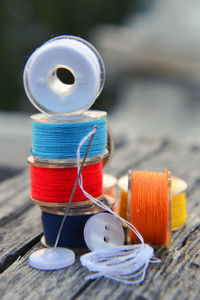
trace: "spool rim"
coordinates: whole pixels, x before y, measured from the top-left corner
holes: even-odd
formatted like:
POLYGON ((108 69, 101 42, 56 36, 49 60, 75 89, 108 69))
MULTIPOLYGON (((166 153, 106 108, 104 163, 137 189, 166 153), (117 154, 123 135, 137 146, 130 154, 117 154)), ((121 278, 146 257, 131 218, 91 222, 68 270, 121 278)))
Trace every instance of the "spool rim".
POLYGON ((104 173, 103 176, 103 187, 104 191, 106 191, 111 188, 115 187, 117 183, 117 178, 114 176, 110 174, 106 173, 104 173), (107 181, 110 180, 110 182, 107 181))
MULTIPOLYGON (((58 207, 64 208, 68 206, 68 202, 51 202, 41 201, 37 199, 33 198, 30 194, 30 199, 32 203, 43 206, 47 207, 60 208, 58 207)), ((71 208, 75 208, 91 206, 94 203, 90 200, 79 200, 81 201, 72 202, 70 206, 71 208)), ((103 194, 98 197, 95 198, 100 201, 104 198, 104 194, 103 194)))
POLYGON ((85 122, 98 120, 103 119, 107 117, 107 112, 103 111, 93 110, 89 110, 84 112, 80 115, 73 115, 69 116, 61 114, 51 115, 53 114, 39 113, 31 115, 31 119, 33 122, 42 123, 49 123, 53 124, 60 123, 58 124, 67 123, 80 123, 85 122))
MULTIPOLYGON (((27 160, 30 165, 42 168, 57 169, 57 168, 61 169, 68 168, 76 168, 77 166, 77 159, 70 159, 72 158, 66 159, 51 159, 41 158, 36 156, 30 155, 27 160)), ((84 166, 89 166, 100 162, 108 156, 109 154, 108 150, 107 149, 104 153, 96 156, 87 157, 84 166)), ((82 162, 83 158, 80 158, 80 163, 82 162)))
POLYGON ((128 179, 129 177, 129 172, 131 172, 129 169, 128 174, 128 175, 124 175, 120 177, 117 181, 117 186, 118 184, 119 189, 125 192, 128 192, 128 185, 129 179, 128 179), (124 186, 127 185, 127 187, 124 186))
MULTIPOLYGON (((87 207, 86 205, 84 209, 80 209, 80 207, 74 207, 69 209, 68 215, 72 216, 79 215, 84 215, 100 213, 100 212, 105 211, 101 208, 93 203, 88 206, 87 207)), ((32 201, 33 203, 38 204, 39 204, 41 210, 45 212, 57 215, 64 215, 64 212, 66 208, 66 206, 44 206, 32 201)), ((108 195, 103 195, 103 197, 99 197, 95 198, 97 199, 108 206, 108 207, 112 209, 115 203, 113 199, 108 195)))
POLYGON ((175 196, 180 194, 185 193, 186 189, 187 191, 188 185, 185 180, 182 179, 178 177, 174 176, 172 176, 172 196, 175 196), (175 190, 173 190, 173 184, 176 180, 177 181, 181 184, 182 184, 182 187, 180 187, 175 190))

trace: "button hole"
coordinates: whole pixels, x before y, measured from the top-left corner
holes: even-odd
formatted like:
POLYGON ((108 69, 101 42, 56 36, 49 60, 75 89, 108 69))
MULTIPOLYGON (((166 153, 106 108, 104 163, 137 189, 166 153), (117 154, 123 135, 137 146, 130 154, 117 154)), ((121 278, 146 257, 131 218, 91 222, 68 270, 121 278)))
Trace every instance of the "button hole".
POLYGON ((110 231, 110 227, 107 223, 105 226, 105 230, 110 231))
POLYGON ((110 241, 108 240, 110 240, 108 236, 104 236, 104 242, 106 242, 106 243, 110 241))

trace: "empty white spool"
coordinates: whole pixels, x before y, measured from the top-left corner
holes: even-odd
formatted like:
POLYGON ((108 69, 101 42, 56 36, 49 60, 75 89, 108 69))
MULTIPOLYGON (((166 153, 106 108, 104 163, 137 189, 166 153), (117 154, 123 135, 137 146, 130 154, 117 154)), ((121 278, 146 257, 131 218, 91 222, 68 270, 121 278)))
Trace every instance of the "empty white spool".
POLYGON ((72 36, 61 36, 49 41, 36 50, 30 57, 27 62, 24 71, 24 82, 25 90, 29 99, 36 108, 43 112, 51 114, 62 114, 66 115, 79 114, 88 109, 94 102, 102 90, 105 78, 104 65, 102 60, 98 52, 91 44, 80 38, 72 36), (57 76, 57 70, 61 68, 68 70, 74 76, 74 82, 70 84, 63 83, 57 76))

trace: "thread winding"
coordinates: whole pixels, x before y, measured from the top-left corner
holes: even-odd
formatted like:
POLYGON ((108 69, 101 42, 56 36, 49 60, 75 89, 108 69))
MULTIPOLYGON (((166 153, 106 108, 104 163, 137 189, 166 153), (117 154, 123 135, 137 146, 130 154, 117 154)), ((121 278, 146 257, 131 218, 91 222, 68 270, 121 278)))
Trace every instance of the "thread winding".
MULTIPOLYGON (((86 215, 81 215, 67 216, 66 220, 65 221, 64 226, 59 239, 58 246, 59 247, 86 247, 83 235, 83 231, 85 224, 87 221, 93 214, 84 214, 86 215)), ((63 215, 57 215, 49 213, 43 212, 42 213, 42 222, 45 239, 48 246, 53 246, 55 242, 58 232, 61 223, 63 218, 63 215)))
MULTIPOLYGON (((32 127, 33 132, 32 135, 32 154, 37 157, 49 159, 63 159, 72 158, 76 157, 76 152, 81 139, 90 132, 95 125, 97 125, 97 129, 91 146, 88 155, 88 157, 100 155, 106 151, 107 140, 106 117, 101 119, 92 121, 76 123, 52 123, 34 122, 33 120, 32 127)), ((87 148, 88 143, 86 143, 81 150, 80 156, 83 157, 85 152, 87 148)))
POLYGON ((172 207, 172 230, 176 230, 182 227, 185 223, 187 219, 186 202, 186 197, 185 193, 180 193, 182 194, 175 195, 173 196, 172 207))
MULTIPOLYGON (((179 178, 176 177, 172 177, 171 182, 172 180, 172 191, 171 212, 171 227, 172 231, 176 230, 182 227, 185 223, 187 219, 186 201, 186 197, 185 192, 187 188, 187 183, 183 180, 179 178)), ((129 212, 128 201, 128 176, 122 176, 118 181, 118 185, 120 190, 119 199, 119 203, 118 212, 120 216, 126 219, 127 219, 127 215, 131 212, 129 212)))
MULTIPOLYGON (((31 186, 31 198, 42 202, 61 203, 68 202, 71 194, 72 188, 76 180, 77 172, 77 168, 65 168, 61 169, 49 168, 41 168, 30 164, 31 186)), ((100 197, 103 193, 103 182, 102 161, 88 166, 83 167, 82 174, 85 189, 89 191, 93 197, 100 197)), ((80 201, 84 201, 88 199, 83 193, 79 186, 77 186, 72 202, 80 201)))
MULTIPOLYGON (((131 215, 131 222, 137 229, 143 237, 146 242, 155 245, 169 245, 169 236, 171 232, 169 229, 169 225, 170 203, 169 199, 168 178, 168 174, 167 169, 165 173, 142 171, 131 172, 130 184, 131 188, 130 199, 129 199, 131 207, 130 209, 131 215)), ((133 242, 138 241, 138 237, 132 232, 131 235, 131 241, 133 242)))

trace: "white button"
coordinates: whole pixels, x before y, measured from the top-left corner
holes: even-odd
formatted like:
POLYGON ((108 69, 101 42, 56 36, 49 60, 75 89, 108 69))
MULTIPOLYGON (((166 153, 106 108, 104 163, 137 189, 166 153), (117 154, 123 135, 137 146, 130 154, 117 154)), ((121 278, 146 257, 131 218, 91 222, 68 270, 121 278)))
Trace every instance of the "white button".
POLYGON ((85 242, 87 246, 91 251, 103 248, 116 246, 123 245, 125 237, 123 228, 121 224, 117 219, 117 218, 112 215, 108 213, 99 213, 89 218, 85 225, 84 230, 84 236, 85 242))
POLYGON ((41 270, 54 270, 61 269, 67 267, 71 265, 75 262, 75 256, 74 252, 70 250, 65 248, 61 248, 57 247, 58 248, 44 248, 34 252, 30 255, 29 260, 29 265, 33 268, 41 270))

